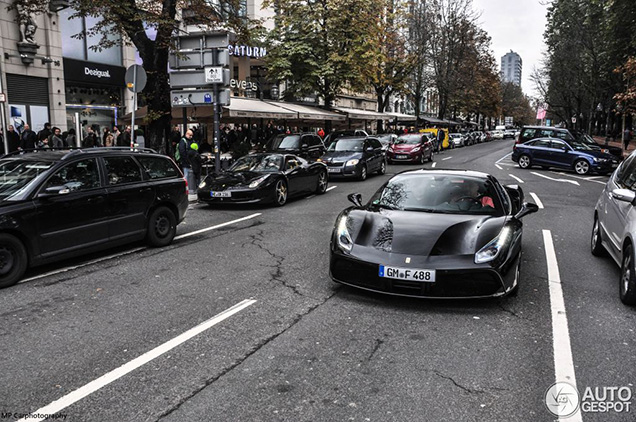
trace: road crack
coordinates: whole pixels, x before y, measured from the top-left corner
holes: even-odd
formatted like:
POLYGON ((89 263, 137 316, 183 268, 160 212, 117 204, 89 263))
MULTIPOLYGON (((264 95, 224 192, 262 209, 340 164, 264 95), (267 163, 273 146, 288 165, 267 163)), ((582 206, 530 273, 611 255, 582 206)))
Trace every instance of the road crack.
POLYGON ((521 315, 516 312, 515 311, 505 307, 501 302, 497 302, 498 307, 505 312, 515 317, 526 321, 530 321, 529 319, 524 316, 521 315))
POLYGON ((485 391, 476 389, 472 389, 460 384, 453 379, 452 377, 444 375, 438 371, 437 370, 433 370, 432 372, 439 377, 450 381, 457 387, 466 392, 470 394, 481 394, 485 393, 485 391))

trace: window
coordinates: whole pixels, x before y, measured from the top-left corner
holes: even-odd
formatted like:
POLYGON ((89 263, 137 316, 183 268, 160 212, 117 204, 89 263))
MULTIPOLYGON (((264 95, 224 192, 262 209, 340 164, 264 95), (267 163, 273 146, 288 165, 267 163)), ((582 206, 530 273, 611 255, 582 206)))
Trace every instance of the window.
POLYGON ((550 148, 550 140, 540 139, 535 141, 531 145, 535 147, 550 148))
POLYGON ((553 131, 549 129, 542 129, 541 131, 540 129, 539 136, 542 137, 553 137, 553 131))
MULTIPOLYGON (((101 34, 94 36, 86 36, 86 28, 91 28, 103 18, 85 17, 70 18, 77 12, 70 8, 59 11, 59 17, 62 24, 60 29, 62 34, 62 53, 64 57, 85 61, 89 61, 119 66, 122 66, 122 47, 118 45, 105 49, 91 49, 99 44, 101 38, 101 34), (77 38, 77 34, 83 34, 82 38, 77 38)), ((112 31, 106 36, 109 41, 119 42, 120 36, 114 31, 112 31)))
POLYGON ((561 150, 565 150, 563 149, 569 150, 569 148, 564 142, 556 141, 552 141, 552 147, 550 148, 561 150))
POLYGON ((382 144, 376 139, 369 139, 369 142, 374 149, 380 149, 382 148, 382 144))
POLYGON ((47 182, 44 187, 44 191, 48 188, 64 186, 71 191, 81 191, 100 187, 100 181, 98 168, 94 159, 90 159, 72 163, 58 170, 47 182))
POLYGON ((107 171, 108 185, 114 185, 138 182, 142 181, 141 170, 132 157, 106 157, 104 160, 107 171))
POLYGON ((298 160, 296 158, 292 157, 288 157, 287 159, 286 157, 285 169, 287 170, 291 170, 296 168, 300 166, 300 164, 298 160))
POLYGON ((536 132, 536 129, 524 129, 521 136, 522 140, 525 141, 533 139, 537 136, 535 136, 536 132))
POLYGON ((138 157, 138 160, 142 165, 151 179, 155 179, 175 177, 179 176, 179 171, 175 167, 173 163, 168 159, 157 157, 138 157))
POLYGON ((622 163, 618 170, 616 174, 615 180, 617 185, 621 188, 634 190, 636 187, 634 184, 636 181, 636 159, 634 159, 634 156, 630 156, 629 158, 622 163))

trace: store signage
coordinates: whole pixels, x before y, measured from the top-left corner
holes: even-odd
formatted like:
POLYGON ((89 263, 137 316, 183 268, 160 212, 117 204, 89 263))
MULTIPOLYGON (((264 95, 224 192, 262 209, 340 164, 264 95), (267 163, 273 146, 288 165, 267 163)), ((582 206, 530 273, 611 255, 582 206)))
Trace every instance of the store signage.
POLYGON ((93 69, 88 67, 84 67, 84 74, 87 75, 94 76, 101 79, 102 78, 109 78, 111 77, 110 72, 109 70, 105 70, 93 69))
POLYGON ((256 83, 243 80, 241 81, 233 79, 231 79, 230 82, 230 88, 242 90, 246 90, 257 91, 258 89, 258 84, 256 83))
POLYGON ((267 52, 265 47, 255 47, 243 45, 228 45, 228 49, 229 55, 240 56, 244 56, 256 58, 264 57, 267 52))
POLYGON ((75 60, 75 59, 64 58, 64 77, 66 82, 74 82, 88 84, 94 84, 97 86, 106 85, 120 87, 126 87, 125 76, 126 70, 124 67, 114 66, 98 63, 75 60))

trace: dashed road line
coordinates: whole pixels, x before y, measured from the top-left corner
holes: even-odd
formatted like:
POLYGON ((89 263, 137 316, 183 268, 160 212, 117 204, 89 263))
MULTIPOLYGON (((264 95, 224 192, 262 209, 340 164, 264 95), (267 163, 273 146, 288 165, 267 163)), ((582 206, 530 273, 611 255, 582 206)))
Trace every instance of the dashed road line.
POLYGON ((495 165, 499 170, 503 170, 503 169, 500 165, 496 164, 495 165))
POLYGON ((327 192, 332 190, 338 187, 335 185, 333 186, 332 186, 328 188, 327 188, 326 192, 327 190, 327 192))
POLYGON ((496 164, 498 164, 502 161, 508 157, 512 155, 512 152, 508 154, 501 158, 497 161, 496 160, 496 164))
POLYGON ((511 174, 509 174, 510 177, 516 180, 520 183, 522 184, 525 183, 523 180, 518 177, 511 174))
POLYGON ((452 156, 448 156, 450 157, 443 158, 442 161, 448 160, 452 158, 452 156))
POLYGON ((536 204, 539 208, 540 209, 544 209, 544 206, 542 202, 536 194, 532 192, 530 192, 530 195, 534 200, 536 204))
POLYGON ((247 220, 252 219, 263 214, 261 213, 256 213, 248 216, 237 219, 206 228, 187 233, 177 236, 173 239, 177 240, 181 239, 202 233, 213 230, 233 224, 247 220))
MULTIPOLYGON (((555 378, 556 382, 567 382, 576 388, 576 380, 565 305, 562 287, 556 255, 550 230, 542 230, 543 236, 547 263, 552 325, 555 378)), ((566 420, 570 422, 582 422, 582 418, 580 410, 566 420)))
MULTIPOLYGON (((551 171, 552 173, 562 175, 569 177, 571 177, 582 180, 596 183, 604 185, 607 183, 605 182, 596 180, 592 180, 592 177, 582 177, 560 172, 551 171)), ((600 177, 604 177, 602 176, 597 176, 600 177)))
POLYGON ((550 180, 560 182, 569 183, 573 184, 577 186, 579 186, 581 185, 577 182, 573 180, 565 179, 558 179, 552 178, 548 176, 544 175, 540 173, 535 172, 531 172, 531 174, 550 180))
POLYGON ((149 362, 171 350, 228 318, 233 315, 254 304, 256 300, 250 299, 242 301, 220 313, 208 320, 192 328, 178 336, 164 343, 123 365, 109 372, 53 402, 41 408, 17 422, 36 422, 45 420, 47 416, 55 414, 113 382, 149 362))
POLYGON ((433 162, 431 166, 433 168, 435 168, 437 164, 437 162, 433 162))

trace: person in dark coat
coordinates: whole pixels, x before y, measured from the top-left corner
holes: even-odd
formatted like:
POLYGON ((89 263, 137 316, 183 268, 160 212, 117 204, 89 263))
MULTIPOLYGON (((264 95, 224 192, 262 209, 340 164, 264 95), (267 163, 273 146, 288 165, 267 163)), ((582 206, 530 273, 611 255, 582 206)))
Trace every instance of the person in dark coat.
POLYGON ((38 132, 37 137, 37 141, 44 144, 44 143, 48 143, 48 139, 52 133, 51 128, 51 124, 47 122, 42 130, 38 132))
POLYGON ((13 125, 9 125, 8 127, 7 138, 9 150, 9 152, 12 152, 17 151, 20 145, 20 136, 15 130, 13 125))
POLYGON ((169 152, 173 158, 181 138, 181 134, 179 130, 179 126, 175 125, 172 130, 170 135, 171 145, 171 151, 169 151, 169 152))
POLYGON ((65 140, 66 146, 72 147, 76 147, 77 138, 76 137, 76 133, 74 128, 71 128, 68 132, 68 134, 65 140))
POLYGON ((35 148, 37 140, 37 135, 31 130, 29 125, 25 123, 24 129, 20 136, 20 143, 19 148, 20 150, 33 149, 35 148))
POLYGON ((50 135, 48 143, 49 147, 58 148, 62 148, 66 145, 62 139, 61 134, 61 129, 57 127, 53 127, 53 133, 54 134, 50 135))
POLYGON ((84 148, 92 148, 98 146, 97 136, 91 127, 87 127, 87 134, 83 141, 82 146, 84 148))

